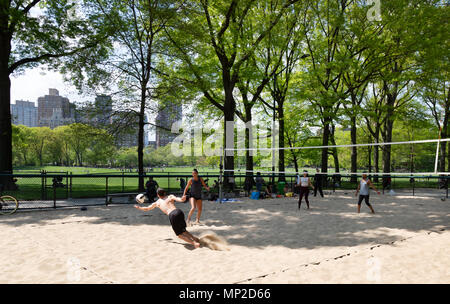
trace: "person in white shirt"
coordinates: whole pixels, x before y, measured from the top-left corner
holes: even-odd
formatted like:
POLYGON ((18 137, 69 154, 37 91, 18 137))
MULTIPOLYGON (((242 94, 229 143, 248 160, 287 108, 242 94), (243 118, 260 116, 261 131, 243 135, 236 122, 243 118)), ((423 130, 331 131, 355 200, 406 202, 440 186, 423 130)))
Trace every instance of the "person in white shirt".
POLYGON ((307 209, 310 209, 308 195, 309 197, 309 189, 310 185, 314 190, 314 187, 311 182, 310 178, 307 175, 307 171, 304 171, 302 177, 298 176, 297 179, 297 184, 300 188, 300 192, 298 205, 299 211, 300 209, 303 196, 305 197, 305 200, 307 205, 307 209))
POLYGON ((376 213, 375 212, 369 201, 370 190, 369 187, 373 189, 377 192, 378 196, 380 193, 373 184, 367 176, 368 175, 364 173, 356 191, 355 196, 358 196, 358 192, 359 193, 358 206, 357 212, 360 213, 361 204, 363 199, 364 199, 366 204, 370 209, 372 213, 376 213))

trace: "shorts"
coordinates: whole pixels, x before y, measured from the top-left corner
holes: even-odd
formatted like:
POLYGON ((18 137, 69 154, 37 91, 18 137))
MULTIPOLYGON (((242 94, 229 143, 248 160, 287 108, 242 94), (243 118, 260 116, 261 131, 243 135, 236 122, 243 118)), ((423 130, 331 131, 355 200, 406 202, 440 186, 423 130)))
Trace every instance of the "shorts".
POLYGON ((169 219, 174 232, 177 236, 181 234, 186 231, 186 224, 184 216, 184 214, 180 209, 176 209, 169 213, 169 219))
POLYGON ((200 196, 196 195, 193 195, 191 192, 189 195, 189 198, 194 198, 196 200, 202 200, 202 197, 200 193, 200 196))
POLYGON ((364 200, 366 204, 366 205, 371 206, 369 202, 369 195, 359 195, 358 204, 359 205, 361 205, 363 198, 364 200))

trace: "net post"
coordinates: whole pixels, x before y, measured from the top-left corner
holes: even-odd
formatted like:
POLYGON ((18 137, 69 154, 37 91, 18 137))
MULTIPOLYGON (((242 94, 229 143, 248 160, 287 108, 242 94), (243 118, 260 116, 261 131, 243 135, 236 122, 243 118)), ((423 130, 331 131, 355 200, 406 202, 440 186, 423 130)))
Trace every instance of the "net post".
POLYGON ((53 208, 56 209, 56 185, 57 184, 53 183, 53 208))
POLYGON ((220 156, 219 171, 219 203, 222 203, 223 193, 223 156, 224 152, 222 149, 222 152, 220 156))
POLYGON ((106 194, 105 197, 105 204, 107 207, 108 203, 108 176, 106 176, 105 187, 106 194))

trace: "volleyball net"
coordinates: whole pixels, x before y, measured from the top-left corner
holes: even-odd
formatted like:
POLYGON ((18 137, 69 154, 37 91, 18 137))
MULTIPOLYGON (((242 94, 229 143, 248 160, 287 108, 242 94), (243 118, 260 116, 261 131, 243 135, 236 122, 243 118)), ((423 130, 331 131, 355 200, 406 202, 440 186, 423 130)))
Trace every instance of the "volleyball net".
POLYGON ((415 191, 420 188, 433 190, 440 189, 445 189, 447 197, 450 176, 449 167, 450 160, 448 143, 450 139, 445 139, 433 139, 406 141, 370 143, 329 145, 325 146, 317 145, 318 141, 311 140, 300 146, 286 147, 260 147, 256 144, 248 148, 238 147, 227 147, 223 150, 224 156, 234 155, 234 169, 223 169, 224 186, 227 182, 227 178, 240 179, 241 184, 250 178, 253 179, 257 176, 262 176, 269 183, 283 182, 291 186, 296 183, 296 177, 306 171, 310 177, 322 176, 325 188, 336 190, 341 189, 353 189, 361 176, 366 173, 376 184, 381 189, 402 189, 415 191), (250 169, 246 166, 250 156, 254 167, 250 169), (322 169, 324 162, 328 166, 322 169))

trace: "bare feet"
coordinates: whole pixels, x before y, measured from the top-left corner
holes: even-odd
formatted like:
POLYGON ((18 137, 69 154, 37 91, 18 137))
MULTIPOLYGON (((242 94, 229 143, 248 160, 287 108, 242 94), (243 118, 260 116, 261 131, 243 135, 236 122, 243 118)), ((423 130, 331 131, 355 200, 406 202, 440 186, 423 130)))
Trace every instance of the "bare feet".
POLYGON ((194 242, 194 247, 196 248, 198 248, 202 245, 200 243, 196 242, 194 242))

